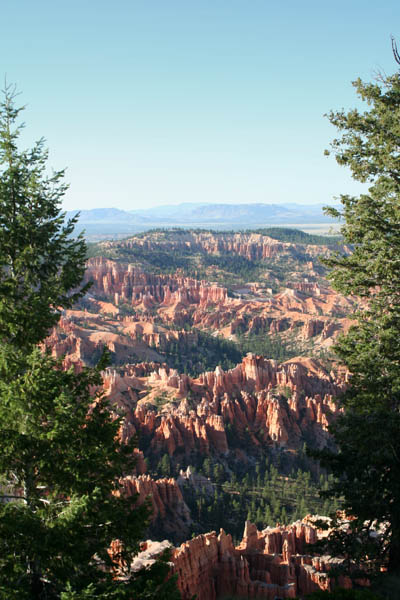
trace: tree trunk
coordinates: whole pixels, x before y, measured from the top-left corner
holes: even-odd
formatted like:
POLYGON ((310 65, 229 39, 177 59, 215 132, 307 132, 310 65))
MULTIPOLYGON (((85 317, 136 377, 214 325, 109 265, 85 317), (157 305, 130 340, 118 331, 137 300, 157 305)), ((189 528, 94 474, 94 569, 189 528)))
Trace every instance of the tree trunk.
POLYGON ((38 573, 34 572, 31 576, 31 588, 32 600, 43 600, 44 585, 40 575, 38 573))

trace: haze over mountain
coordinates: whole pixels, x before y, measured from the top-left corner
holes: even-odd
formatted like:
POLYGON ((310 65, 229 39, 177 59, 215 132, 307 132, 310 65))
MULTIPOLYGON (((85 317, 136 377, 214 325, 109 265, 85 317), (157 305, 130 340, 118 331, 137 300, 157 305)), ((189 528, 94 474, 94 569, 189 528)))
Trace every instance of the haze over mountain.
MULTIPOLYGON (((231 229, 252 228, 271 225, 302 225, 333 224, 332 219, 323 213, 323 204, 306 205, 294 203, 282 204, 264 203, 244 204, 183 203, 176 205, 169 205, 130 211, 126 211, 115 208, 102 208, 80 211, 80 216, 77 231, 85 230, 89 238, 103 237, 108 235, 113 237, 145 230, 154 227, 212 227, 216 229, 231 229)), ((76 215, 79 211, 67 211, 67 218, 76 215)))

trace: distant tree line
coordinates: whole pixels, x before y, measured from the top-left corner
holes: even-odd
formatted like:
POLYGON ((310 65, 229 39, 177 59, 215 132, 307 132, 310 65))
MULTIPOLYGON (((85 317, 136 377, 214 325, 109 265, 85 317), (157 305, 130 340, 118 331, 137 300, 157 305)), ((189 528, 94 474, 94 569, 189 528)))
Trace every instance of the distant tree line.
POLYGON ((294 344, 283 340, 278 336, 262 332, 248 335, 239 334, 237 342, 218 336, 214 336, 204 331, 196 330, 197 334, 195 344, 190 337, 183 337, 179 340, 168 340, 162 350, 154 345, 150 346, 163 356, 167 364, 180 372, 195 376, 207 371, 213 371, 219 364, 225 371, 232 368, 242 361, 243 357, 249 352, 282 362, 298 355, 300 351, 294 344))
POLYGON ((195 493, 189 484, 184 487, 183 492, 185 500, 191 510, 192 517, 195 522, 194 533, 201 533, 222 528, 233 536, 236 542, 241 540, 246 519, 253 522, 261 529, 267 526, 274 526, 278 523, 285 525, 302 518, 309 514, 329 515, 340 507, 340 500, 322 500, 319 495, 319 489, 328 489, 333 476, 322 475, 314 481, 310 472, 293 469, 288 476, 282 475, 274 465, 269 463, 268 457, 265 462, 259 462, 242 476, 233 473, 226 475, 221 465, 210 458, 205 458, 202 466, 199 471, 212 481, 215 493, 209 494, 206 489, 201 494, 195 493))
POLYGON ((341 235, 333 235, 331 236, 312 234, 307 233, 299 229, 276 227, 272 227, 270 228, 259 228, 251 232, 267 236, 280 241, 301 244, 323 245, 328 246, 337 246, 343 239, 341 235))
POLYGON ((203 331, 197 330, 196 340, 194 344, 192 339, 187 337, 183 337, 179 340, 171 340, 167 341, 162 353, 158 347, 153 346, 156 350, 164 356, 166 361, 169 366, 176 369, 181 373, 186 373, 192 376, 196 376, 203 372, 213 370, 219 365, 225 370, 232 368, 242 360, 242 353, 236 344, 219 336, 215 336, 203 331))

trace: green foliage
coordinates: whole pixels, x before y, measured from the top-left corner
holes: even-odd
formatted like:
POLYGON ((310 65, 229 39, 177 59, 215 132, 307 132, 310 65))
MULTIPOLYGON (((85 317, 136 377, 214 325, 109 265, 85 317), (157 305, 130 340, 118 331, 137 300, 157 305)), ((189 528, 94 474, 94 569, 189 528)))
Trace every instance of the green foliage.
POLYGON ((279 227, 272 227, 270 228, 260 228, 253 231, 253 233, 257 233, 268 236, 280 241, 301 244, 307 244, 331 246, 337 246, 342 240, 341 236, 337 235, 333 236, 327 236, 310 234, 298 229, 279 227))
POLYGON ((154 397, 154 402, 156 407, 159 409, 164 405, 169 402, 168 396, 166 392, 162 392, 161 394, 154 397))
MULTIPOLYGON (((177 579, 176 575, 169 577, 170 569, 169 561, 170 555, 168 549, 150 566, 144 568, 137 572, 134 580, 127 585, 122 584, 118 590, 116 586, 108 591, 106 597, 112 599, 132 600, 132 598, 140 600, 181 600, 181 596, 176 584, 177 579)), ((69 582, 65 591, 61 593, 60 600, 97 600, 99 597, 96 592, 95 586, 91 584, 86 588, 78 592, 73 590, 69 582)))
POLYGON ((385 573, 381 573, 381 575, 375 578, 374 583, 373 581, 372 591, 378 594, 379 598, 382 598, 386 600, 398 600, 400 597, 400 577, 395 575, 389 575, 385 573))
POLYGON ((249 260, 248 258, 237 254, 204 254, 202 258, 202 263, 205 269, 209 266, 214 266, 223 271, 234 274, 242 281, 253 281, 259 278, 262 270, 265 269, 260 261, 249 260))
POLYGON ((273 336, 267 333, 262 333, 246 335, 240 334, 237 342, 218 337, 192 327, 193 336, 186 336, 176 340, 166 340, 162 351, 157 347, 153 348, 165 357, 165 361, 169 366, 192 376, 196 376, 204 372, 214 370, 218 364, 225 370, 231 369, 239 363, 246 354, 250 352, 283 362, 299 354, 299 349, 294 345, 281 339, 277 334, 273 336))
MULTIPOLYGON (((185 500, 191 510, 192 518, 196 521, 195 530, 196 534, 222 528, 233 536, 237 542, 241 539, 246 519, 254 522, 260 529, 269 526, 275 526, 277 522, 284 524, 288 524, 309 514, 328 514, 340 507, 336 500, 326 503, 318 496, 318 483, 311 479, 310 473, 300 469, 291 472, 289 476, 282 475, 273 464, 266 468, 262 463, 258 463, 255 468, 249 468, 244 474, 239 471, 228 477, 220 465, 206 458, 203 463, 202 472, 213 481, 214 494, 210 496, 209 492, 197 493, 189 486, 184 487, 183 492, 185 500)), ((323 485, 332 479, 322 475, 323 485)))
POLYGON ((7 88, 0 110, 0 440, 0 598, 27 600, 88 600, 92 598, 138 599, 179 598, 174 579, 165 580, 169 569, 165 557, 146 571, 132 572, 131 565, 150 516, 147 505, 136 507, 136 497, 126 497, 121 491, 121 479, 133 469, 133 442, 122 443, 119 436, 122 420, 99 391, 102 383, 101 372, 108 361, 105 353, 95 369, 64 370, 62 363, 37 347, 59 318, 59 307, 69 306, 85 292, 79 287, 83 274, 86 249, 83 239, 72 240, 73 219, 65 227, 57 205, 66 188, 60 182, 62 171, 48 179, 44 176, 46 155, 41 141, 30 152, 19 152, 16 144, 21 128, 11 129, 20 111, 13 106, 13 95, 7 88), (110 553, 113 540, 120 540, 110 553))
POLYGON ((321 492, 322 497, 342 497, 342 507, 347 515, 357 516, 345 526, 340 522, 336 522, 327 542, 321 544, 323 550, 343 557, 345 570, 355 576, 359 567, 364 574, 374 575, 379 572, 382 564, 390 563, 391 558, 397 551, 397 531, 399 518, 397 501, 400 496, 400 415, 381 410, 375 410, 362 414, 353 407, 330 428, 339 447, 338 453, 334 454, 325 450, 318 453, 323 465, 329 467, 336 478, 334 484, 326 491, 321 492))
POLYGON ((181 600, 181 595, 176 585, 177 579, 177 575, 170 577, 170 553, 167 549, 152 565, 137 572, 130 586, 126 586, 124 600, 132 600, 132 598, 140 600, 181 600))
POLYGON ((169 366, 176 369, 180 372, 188 373, 194 376, 206 371, 214 370, 218 364, 225 370, 232 368, 242 360, 242 353, 235 342, 195 329, 192 330, 196 335, 191 337, 187 336, 179 340, 167 340, 162 351, 155 347, 161 355, 165 356, 165 360, 169 366))
POLYGON ((83 275, 86 249, 83 238, 72 239, 71 235, 77 219, 73 219, 64 225, 64 215, 59 213, 59 205, 67 187, 63 182, 64 172, 60 170, 47 177, 46 172, 47 152, 44 148, 44 139, 38 141, 31 150, 19 151, 17 144, 22 127, 15 124, 21 109, 14 106, 14 91, 6 86, 4 97, 0 104, 0 340, 21 347, 39 342, 59 319, 61 307, 70 307, 87 289, 79 289, 83 275))
POLYGON ((158 470, 159 474, 163 477, 169 477, 171 474, 171 462, 168 454, 164 454, 161 459, 159 463, 158 470))
MULTIPOLYGON (((1 495, 3 502, 0 507, 0 589, 11 597, 16 585, 34 598, 57 598, 68 581, 75 591, 83 590, 91 583, 99 597, 109 589, 117 588, 112 576, 116 558, 129 565, 131 556, 138 550, 139 535, 144 532, 148 510, 145 506, 134 509, 135 499, 116 496, 120 477, 132 469, 132 444, 121 445, 117 437, 121 421, 113 416, 107 403, 99 394, 95 399, 90 393, 91 388, 101 384, 100 371, 102 364, 96 369, 85 369, 77 375, 73 370, 64 371, 54 359, 35 348, 30 354, 2 345, 0 352, 0 426, 2 441, 0 452, 0 471, 9 483, 1 495), (121 552, 112 561, 108 552, 111 542, 118 538, 123 544, 121 552)), ((125 576, 130 574, 127 566, 125 576)))
POLYGON ((282 339, 277 335, 271 335, 267 333, 256 333, 258 334, 239 335, 238 344, 243 356, 249 352, 282 362, 299 355, 299 350, 297 347, 282 339))
POLYGON ((368 191, 357 197, 341 195, 342 210, 330 209, 330 214, 344 219, 341 232, 345 241, 353 245, 354 251, 349 257, 337 254, 325 262, 332 268, 330 276, 335 288, 344 293, 366 297, 367 303, 356 315, 357 323, 337 344, 336 353, 351 372, 351 387, 341 400, 346 411, 331 429, 339 448, 338 454, 323 452, 318 456, 339 478, 327 493, 331 496, 343 496, 343 507, 354 518, 345 536, 337 528, 329 537, 328 550, 345 557, 350 570, 360 568, 369 573, 378 572, 383 565, 392 573, 400 572, 400 488, 399 484, 400 466, 400 367, 400 271, 399 267, 400 233, 400 167, 398 149, 400 130, 400 74, 395 74, 368 85, 358 80, 354 84, 360 98, 368 103, 369 109, 363 113, 355 110, 332 113, 328 117, 343 135, 331 144, 338 163, 349 167, 355 180, 369 184, 368 191), (381 535, 376 536, 373 530, 381 530, 381 535))
MULTIPOLYGON (((252 230, 241 231, 183 230, 172 228, 163 230, 152 230, 135 236, 124 241, 116 242, 111 246, 105 246, 101 243, 90 246, 89 256, 105 256, 114 260, 138 263, 148 272, 175 274, 178 269, 183 275, 200 279, 210 279, 227 288, 229 295, 233 297, 237 294, 236 290, 252 281, 262 281, 275 292, 289 279, 297 278, 298 274, 305 262, 310 260, 310 255, 305 252, 307 244, 324 244, 333 250, 341 247, 340 238, 332 236, 313 236, 297 230, 276 228, 256 230, 262 233, 283 241, 296 242, 296 247, 290 247, 279 256, 258 258, 254 257, 248 258, 237 253, 221 250, 209 254, 201 245, 193 244, 186 246, 178 237, 187 236, 189 240, 194 233, 209 233, 222 240, 234 233, 253 234, 252 230), (147 237, 150 243, 143 246, 142 237, 147 237)), ((324 269, 317 259, 314 265, 314 270, 323 275, 324 269)))

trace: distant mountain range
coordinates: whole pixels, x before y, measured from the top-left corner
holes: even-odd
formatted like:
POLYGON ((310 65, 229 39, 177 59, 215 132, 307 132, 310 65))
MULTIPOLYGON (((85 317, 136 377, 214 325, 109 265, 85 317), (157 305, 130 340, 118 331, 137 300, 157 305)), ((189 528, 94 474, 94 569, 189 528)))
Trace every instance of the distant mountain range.
POLYGON ((77 231, 85 230, 88 239, 99 239, 107 237, 119 237, 157 227, 171 227, 229 229, 236 229, 253 228, 274 225, 300 225, 333 224, 332 219, 323 214, 323 204, 311 205, 304 205, 295 203, 281 204, 219 204, 197 203, 183 203, 176 205, 167 205, 145 209, 126 211, 114 208, 102 208, 67 212, 68 218, 80 213, 77 231))

